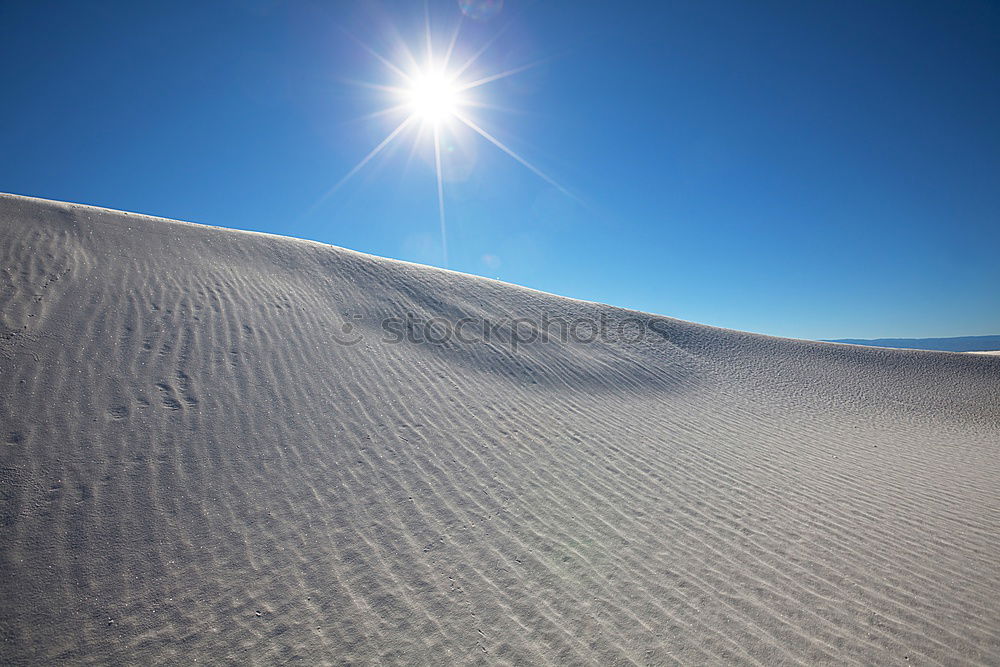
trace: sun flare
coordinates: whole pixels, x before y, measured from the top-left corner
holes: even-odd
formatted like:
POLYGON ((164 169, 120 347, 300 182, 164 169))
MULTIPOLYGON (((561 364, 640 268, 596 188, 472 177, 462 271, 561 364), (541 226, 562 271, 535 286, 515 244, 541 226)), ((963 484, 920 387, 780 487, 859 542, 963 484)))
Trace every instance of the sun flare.
POLYGON ((413 151, 422 145, 431 147, 436 181, 436 190, 443 262, 446 267, 448 263, 447 232, 445 209, 445 171, 451 150, 443 150, 443 143, 462 141, 461 130, 470 130, 566 195, 572 196, 565 188, 480 125, 473 112, 477 109, 505 110, 483 100, 478 93, 482 87, 533 68, 542 61, 537 61, 489 74, 472 75, 473 68, 494 41, 490 39, 469 57, 456 63, 454 58, 461 22, 456 28, 445 48, 435 48, 429 22, 425 22, 424 38, 427 57, 422 67, 413 53, 405 44, 399 43, 400 58, 393 62, 358 39, 358 44, 395 76, 395 84, 358 82, 362 85, 390 94, 393 104, 367 117, 402 116, 397 125, 320 198, 315 208, 381 153, 402 134, 407 133, 414 137, 413 151))
POLYGON ((462 103, 459 86, 444 73, 431 72, 420 74, 412 80, 405 96, 412 113, 417 117, 428 123, 436 124, 446 121, 455 115, 462 103))

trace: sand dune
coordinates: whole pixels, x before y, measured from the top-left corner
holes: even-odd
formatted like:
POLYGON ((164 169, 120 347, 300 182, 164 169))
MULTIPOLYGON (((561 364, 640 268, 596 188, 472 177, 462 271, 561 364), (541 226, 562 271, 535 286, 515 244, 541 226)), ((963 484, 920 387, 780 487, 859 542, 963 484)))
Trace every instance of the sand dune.
POLYGON ((446 663, 759 664, 1000 663, 1000 357, 898 350, 777 339, 651 316, 313 243, 13 196, 0 198, 0 490, 0 664, 239 664, 446 663), (543 321, 578 323, 577 336, 529 341, 532 327, 543 321), (594 341, 579 333, 588 322, 604 330, 594 341), (464 336, 431 343, 442 338, 462 320, 464 336))

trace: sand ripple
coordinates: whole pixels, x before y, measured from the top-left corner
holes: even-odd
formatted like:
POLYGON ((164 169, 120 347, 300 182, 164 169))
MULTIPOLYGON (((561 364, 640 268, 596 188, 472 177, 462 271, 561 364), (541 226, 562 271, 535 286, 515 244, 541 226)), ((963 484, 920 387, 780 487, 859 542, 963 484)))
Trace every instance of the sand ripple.
POLYGON ((612 326, 640 314, 310 243, 3 195, 0 207, 0 662, 7 664, 252 664, 437 663, 763 664, 1000 663, 1000 357, 863 348, 766 338, 662 318, 644 340, 549 343, 385 343, 379 322, 409 313, 417 319, 607 318, 612 326))

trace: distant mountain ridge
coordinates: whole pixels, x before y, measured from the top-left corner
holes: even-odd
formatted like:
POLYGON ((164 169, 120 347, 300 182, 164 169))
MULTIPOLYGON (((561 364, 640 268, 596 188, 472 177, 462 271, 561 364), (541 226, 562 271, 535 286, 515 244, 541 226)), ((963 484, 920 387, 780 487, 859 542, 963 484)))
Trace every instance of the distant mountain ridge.
POLYGON ((822 342, 831 342, 882 347, 929 350, 960 352, 995 350, 1000 349, 1000 335, 984 335, 982 336, 968 336, 937 338, 890 338, 868 339, 842 339, 826 340, 822 342))

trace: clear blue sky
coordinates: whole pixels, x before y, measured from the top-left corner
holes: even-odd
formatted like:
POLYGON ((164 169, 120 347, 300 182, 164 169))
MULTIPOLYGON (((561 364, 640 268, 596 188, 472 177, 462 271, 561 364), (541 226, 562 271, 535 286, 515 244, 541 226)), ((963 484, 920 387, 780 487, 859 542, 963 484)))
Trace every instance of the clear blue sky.
MULTIPOLYGON (((478 123, 576 196, 567 196, 469 130, 446 152, 445 200, 450 268, 558 293, 727 327, 804 338, 1000 334, 1000 4, 988 1, 755 1, 615 2, 509 0, 493 19, 463 21, 455 54, 468 54, 494 40, 470 71, 482 76, 541 60, 541 65, 475 89, 479 98, 511 111, 476 110, 478 123)), ((396 60, 400 41, 421 49, 423 12, 419 3, 232 1, 228 2, 5 2, 0 5, 0 190, 317 240, 383 256, 442 265, 433 151, 404 134, 317 207, 315 202, 397 124, 393 116, 363 117, 386 106, 386 94, 351 82, 395 83, 392 74, 347 34, 396 60)), ((462 15, 455 0, 429 3, 434 38, 444 43, 462 15)))

